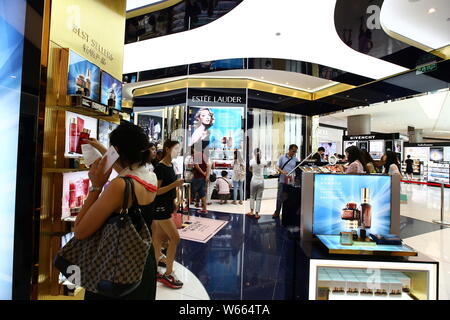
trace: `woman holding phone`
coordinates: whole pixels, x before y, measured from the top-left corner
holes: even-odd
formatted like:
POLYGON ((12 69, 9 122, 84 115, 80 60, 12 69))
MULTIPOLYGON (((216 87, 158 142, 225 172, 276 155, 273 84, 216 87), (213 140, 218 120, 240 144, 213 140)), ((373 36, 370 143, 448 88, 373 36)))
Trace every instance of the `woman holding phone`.
MULTIPOLYGON (((124 200, 125 182, 123 177, 128 177, 132 179, 132 184, 137 202, 133 202, 133 194, 129 195, 128 207, 139 206, 143 215, 152 216, 152 203, 156 197, 157 185, 156 175, 148 170, 145 166, 149 157, 149 144, 148 137, 141 128, 132 124, 119 125, 110 135, 110 143, 117 152, 120 158, 115 162, 120 169, 119 177, 113 179, 108 186, 104 187, 110 176, 112 169, 106 167, 107 157, 94 161, 89 170, 89 176, 92 186, 89 191, 89 195, 76 219, 74 228, 75 238, 81 240, 88 238, 98 231, 111 216, 120 214, 124 200)), ((150 249, 144 269, 141 284, 133 291, 120 299, 145 300, 154 300, 156 292, 156 268, 154 251, 150 249)), ((85 300, 106 300, 110 298, 86 290, 85 300)), ((92 145, 96 143, 90 140, 92 145)), ((141 228, 146 227, 145 223, 141 228)))

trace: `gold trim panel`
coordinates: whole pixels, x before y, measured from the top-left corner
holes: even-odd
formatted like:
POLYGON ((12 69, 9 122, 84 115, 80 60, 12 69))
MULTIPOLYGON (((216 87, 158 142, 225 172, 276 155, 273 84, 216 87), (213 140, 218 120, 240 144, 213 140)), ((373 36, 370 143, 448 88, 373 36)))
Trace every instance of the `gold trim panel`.
POLYGON ((171 6, 172 6, 177 4, 183 1, 181 0, 167 0, 163 2, 158 4, 150 5, 140 9, 136 9, 126 13, 126 17, 127 19, 136 17, 142 15, 147 14, 161 10, 165 9, 171 6))

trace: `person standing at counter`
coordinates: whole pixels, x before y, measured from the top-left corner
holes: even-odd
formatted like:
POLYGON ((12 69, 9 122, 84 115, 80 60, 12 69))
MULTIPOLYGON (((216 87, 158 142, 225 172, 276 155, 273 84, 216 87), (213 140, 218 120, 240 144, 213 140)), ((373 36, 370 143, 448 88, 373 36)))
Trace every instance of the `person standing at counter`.
POLYGON ((347 160, 348 159, 349 166, 345 169, 345 174, 362 174, 368 172, 369 172, 366 167, 364 159, 361 150, 356 146, 349 146, 345 151, 347 160))
POLYGON ((316 161, 318 163, 322 162, 324 157, 325 149, 324 147, 319 147, 317 151, 311 158, 311 159, 316 161))
POLYGON ((364 161, 365 165, 366 163, 367 173, 373 174, 371 173, 377 173, 377 172, 374 165, 374 161, 372 157, 368 151, 364 149, 361 151, 364 161))
POLYGON ((391 175, 401 175, 400 166, 396 153, 392 151, 386 151, 386 152, 382 159, 384 159, 384 168, 383 173, 391 175))
POLYGON ((279 179, 277 196, 276 209, 272 217, 274 218, 278 218, 280 214, 281 209, 284 198, 284 190, 285 186, 288 182, 287 174, 294 169, 299 161, 295 156, 298 150, 298 146, 294 144, 289 146, 288 153, 280 157, 277 164, 276 169, 280 175, 279 179))

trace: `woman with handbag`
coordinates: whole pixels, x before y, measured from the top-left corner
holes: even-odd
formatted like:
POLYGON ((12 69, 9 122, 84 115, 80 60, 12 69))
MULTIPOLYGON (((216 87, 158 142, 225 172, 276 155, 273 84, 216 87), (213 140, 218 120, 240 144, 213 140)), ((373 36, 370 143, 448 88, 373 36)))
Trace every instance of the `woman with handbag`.
POLYGON ((152 226, 152 233, 154 244, 155 256, 158 257, 157 261, 158 265, 161 259, 165 258, 166 269, 165 273, 158 272, 156 280, 173 289, 181 288, 183 284, 176 276, 173 270, 173 265, 175 258, 177 247, 180 240, 179 234, 176 226, 172 218, 172 214, 176 210, 174 204, 176 197, 176 189, 184 184, 184 179, 177 179, 172 162, 178 155, 180 151, 180 146, 178 141, 167 140, 163 146, 163 158, 156 166, 154 170, 158 180, 158 187, 157 196, 155 200, 155 213, 154 222, 152 226), (161 254, 161 247, 163 242, 168 239, 167 257, 161 254))
POLYGON ((105 168, 107 158, 97 160, 90 168, 89 175, 92 186, 89 190, 89 194, 75 222, 74 239, 63 248, 55 260, 55 265, 64 273, 60 266, 58 258, 74 258, 75 262, 79 262, 82 283, 86 289, 85 300, 124 299, 140 299, 151 300, 155 299, 156 289, 156 265, 149 231, 140 213, 148 211, 155 198, 157 189, 156 175, 148 170, 145 166, 149 158, 149 144, 148 137, 140 127, 130 124, 124 124, 118 126, 110 135, 110 144, 115 148, 119 155, 117 163, 120 168, 124 168, 117 177, 102 191, 111 173, 112 168, 105 168), (135 285, 127 285, 134 290, 124 290, 124 283, 131 283, 135 285), (75 251, 79 247, 83 248, 80 255, 69 251, 75 251), (136 275, 141 280, 133 282, 129 279, 136 279, 136 275), (122 246, 124 241, 128 241, 128 247, 122 246), (117 234, 111 234, 111 230, 115 230, 117 234), (91 261, 82 260, 82 256, 91 261), (137 233, 143 237, 135 237, 137 233), (91 273, 83 276, 83 272, 91 273), (136 230, 130 232, 126 230, 136 230), (94 242, 99 239, 98 243, 94 242))

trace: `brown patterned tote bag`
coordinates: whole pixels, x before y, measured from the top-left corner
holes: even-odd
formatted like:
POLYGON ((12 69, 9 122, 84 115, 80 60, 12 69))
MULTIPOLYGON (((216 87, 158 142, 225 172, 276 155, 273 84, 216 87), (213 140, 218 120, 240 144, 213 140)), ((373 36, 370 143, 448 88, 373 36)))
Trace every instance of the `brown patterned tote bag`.
POLYGON ((142 216, 134 191, 134 187, 131 178, 124 177, 126 184, 122 209, 120 214, 112 215, 101 228, 88 238, 81 240, 73 238, 57 253, 54 263, 56 268, 69 280, 78 279, 75 284, 80 286, 89 291, 113 298, 125 296, 134 290, 139 286, 151 245, 151 236, 142 216), (132 206, 128 209, 128 201, 131 188, 133 200, 132 206), (79 272, 79 277, 74 277, 74 272, 79 272))

